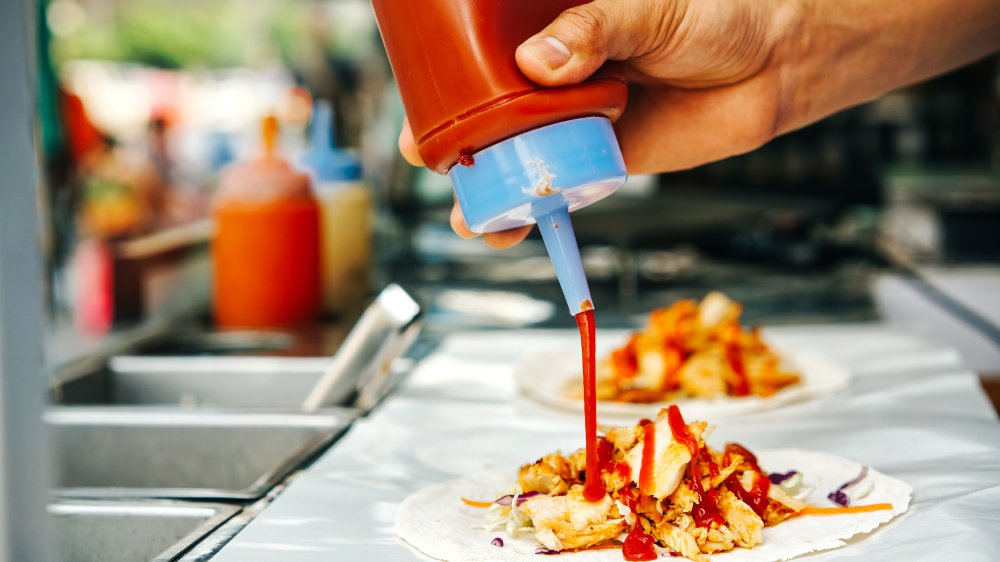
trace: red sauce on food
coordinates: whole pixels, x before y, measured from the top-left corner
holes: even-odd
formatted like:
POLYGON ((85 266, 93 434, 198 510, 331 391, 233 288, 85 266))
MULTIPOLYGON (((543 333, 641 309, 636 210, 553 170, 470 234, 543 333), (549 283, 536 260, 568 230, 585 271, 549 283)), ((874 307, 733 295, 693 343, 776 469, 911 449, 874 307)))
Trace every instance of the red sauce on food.
POLYGON ((699 498, 692 511, 696 526, 710 527, 713 522, 719 525, 725 524, 725 520, 719 511, 717 505, 717 493, 713 490, 705 491, 701 481, 700 458, 698 442, 685 423, 679 409, 676 405, 671 405, 668 409, 668 419, 674 439, 687 446, 692 457, 689 466, 692 488, 699 498))
POLYGON ((743 446, 737 443, 728 443, 725 448, 726 462, 728 465, 729 461, 729 455, 734 454, 734 453, 740 455, 746 463, 750 465, 754 471, 763 476, 766 476, 759 466, 756 456, 743 446))
POLYGON ((598 458, 599 468, 602 472, 608 469, 613 461, 613 455, 614 449, 612 443, 603 437, 597 437, 596 444, 598 458))
POLYGON ((625 462, 616 462, 612 469, 623 479, 627 481, 631 481, 631 468, 629 464, 625 462))
POLYGON ((600 474, 611 473, 617 473, 623 480, 630 481, 631 477, 631 469, 627 462, 623 462, 615 461, 613 457, 614 451, 614 447, 608 440, 603 437, 597 437, 598 468, 600 474))
POLYGON ((611 355, 611 360, 614 366, 616 374, 625 378, 630 378, 635 376, 638 372, 639 367, 636 346, 637 348, 638 334, 633 334, 624 347, 614 350, 611 355))
POLYGON ((670 405, 667 414, 668 420, 672 433, 674 439, 686 446, 693 458, 697 453, 699 448, 696 439, 687 426, 680 412, 679 408, 675 405, 670 405))
POLYGON ((630 561, 645 561, 658 559, 658 555, 654 547, 655 539, 643 531, 641 524, 637 521, 623 543, 622 551, 625 560, 630 561))
POLYGON ((653 493, 653 484, 655 449, 656 444, 655 433, 655 424, 650 423, 643 426, 643 442, 642 463, 640 469, 639 488, 641 492, 648 494, 653 493))
POLYGON ((714 480, 720 474, 718 465, 715 463, 707 449, 703 448, 699 450, 699 461, 708 467, 710 477, 714 480))
POLYGON ((767 475, 760 467, 755 455, 738 443, 727 443, 725 450, 725 461, 728 465, 732 454, 739 454, 745 463, 749 464, 756 475, 753 485, 749 491, 745 490, 735 475, 730 475, 725 481, 728 489, 738 498, 749 506, 759 515, 763 515, 769 503, 768 494, 771 483, 767 475))
POLYGON ((769 478, 757 474, 753 485, 749 491, 745 490, 734 473, 725 480, 728 489, 739 499, 751 507, 758 515, 763 516, 769 502, 768 495, 770 484, 769 478))
POLYGON ((671 346, 666 349, 665 364, 661 385, 663 390, 673 390, 680 387, 679 373, 685 358, 685 353, 682 348, 671 346))
POLYGON ((600 501, 605 495, 605 489, 600 474, 600 465, 598 451, 596 408, 596 375, 595 330, 594 313, 592 309, 578 313, 576 318, 581 337, 583 372, 584 406, 586 446, 586 479, 583 495, 589 501, 600 501))
POLYGON ((619 490, 619 495, 620 493, 622 503, 627 506, 631 512, 635 513, 636 505, 636 501, 635 497, 630 488, 627 486, 619 490))
POLYGON ((746 396, 750 394, 749 381, 746 372, 741 350, 738 344, 732 343, 726 345, 727 360, 735 375, 735 379, 732 390, 733 395, 738 396, 746 396))

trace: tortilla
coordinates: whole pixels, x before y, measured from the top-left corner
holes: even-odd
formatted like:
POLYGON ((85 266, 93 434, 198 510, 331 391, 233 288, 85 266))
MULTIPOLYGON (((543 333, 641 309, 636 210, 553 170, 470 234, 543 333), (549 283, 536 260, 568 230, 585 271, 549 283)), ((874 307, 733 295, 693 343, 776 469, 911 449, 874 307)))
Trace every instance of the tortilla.
MULTIPOLYGON (((819 352, 804 350, 799 351, 777 350, 785 361, 802 375, 802 381, 798 384, 787 387, 768 397, 723 397, 715 399, 679 398, 673 402, 681 408, 688 419, 707 419, 716 420, 765 411, 778 407, 810 399, 835 395, 847 388, 850 378, 849 372, 819 352)), ((519 364, 514 376, 520 392, 536 401, 548 406, 564 410, 583 411, 583 400, 567 395, 567 389, 581 384, 579 351, 566 350, 535 355, 519 364)), ((663 402, 646 404, 609 401, 598 401, 598 417, 606 423, 632 422, 641 418, 654 418, 658 411, 672 402, 663 402)))
MULTIPOLYGON (((487 531, 481 528, 487 517, 486 510, 463 505, 461 498, 489 501, 503 494, 517 479, 517 468, 509 468, 437 484, 414 493, 404 500, 396 514, 395 533, 408 544, 432 558, 452 562, 508 561, 513 562, 540 561, 534 551, 541 546, 530 532, 514 539, 502 531, 487 531), (504 546, 499 548, 490 543, 496 537, 502 538, 504 546)), ((764 542, 751 550, 740 548, 711 556, 714 562, 768 562, 786 560, 812 552, 841 547, 849 539, 870 533, 908 510, 912 488, 901 481, 870 468, 868 477, 872 484, 872 492, 855 504, 892 503, 892 510, 834 515, 813 515, 796 517, 764 530, 764 542)), ((794 469, 803 473, 806 485, 815 487, 805 500, 818 506, 834 506, 825 495, 857 476, 863 465, 825 453, 788 449, 761 452, 757 455, 763 469, 770 472, 784 472, 794 469)), ((560 554, 558 560, 564 562, 619 562, 623 560, 620 550, 611 549, 560 554)))

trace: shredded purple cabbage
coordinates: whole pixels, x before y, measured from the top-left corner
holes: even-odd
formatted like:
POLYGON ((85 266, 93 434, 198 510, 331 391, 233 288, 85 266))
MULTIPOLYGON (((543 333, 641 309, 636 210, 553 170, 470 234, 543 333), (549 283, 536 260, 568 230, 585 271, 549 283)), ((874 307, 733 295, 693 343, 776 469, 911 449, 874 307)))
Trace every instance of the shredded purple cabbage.
POLYGON ((848 495, 842 491, 837 490, 828 494, 828 499, 835 503, 844 507, 848 506, 850 502, 850 499, 848 495))
POLYGON ((504 541, 499 537, 495 537, 491 542, 492 545, 498 547, 503 547, 504 545, 504 541))
POLYGON ((536 555, 556 555, 560 554, 560 551, 547 549, 545 548, 538 548, 535 552, 536 555))
POLYGON ((771 483, 775 485, 779 485, 799 473, 795 470, 791 470, 785 473, 773 473, 769 474, 769 478, 771 483))
MULTIPOLYGON (((514 497, 514 495, 510 494, 499 498, 493 503, 506 507, 510 507, 514 497)), ((519 495, 517 501, 517 505, 520 505, 528 499, 542 494, 539 492, 530 492, 519 495)))
POLYGON ((833 502, 844 507, 850 506, 850 498, 846 492, 846 490, 864 480, 867 476, 869 469, 867 466, 863 466, 861 471, 857 477, 843 484, 836 490, 835 490, 826 496, 833 502))

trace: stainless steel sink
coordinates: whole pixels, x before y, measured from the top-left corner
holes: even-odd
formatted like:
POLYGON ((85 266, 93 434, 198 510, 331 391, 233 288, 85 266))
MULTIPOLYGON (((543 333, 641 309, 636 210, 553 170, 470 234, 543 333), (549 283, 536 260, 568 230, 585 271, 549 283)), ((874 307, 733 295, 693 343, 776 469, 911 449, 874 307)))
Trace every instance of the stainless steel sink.
MULTIPOLYGON (((110 357, 106 364, 96 366, 90 361, 51 373, 53 401, 60 404, 125 405, 167 404, 196 407, 215 406, 246 408, 279 408, 311 411, 318 408, 351 404, 370 411, 414 361, 401 358, 420 331, 420 305, 399 285, 389 284, 370 304, 332 357, 206 356, 154 356, 142 355, 110 357)), ((198 336, 221 338, 224 343, 233 336, 238 344, 249 336, 222 332, 198 336)))
POLYGON ((351 424, 355 411, 343 409, 326 409, 313 414, 227 410, 182 410, 174 408, 84 407, 59 407, 45 413, 56 448, 56 494, 63 497, 86 498, 183 498, 249 500, 258 498, 306 460, 325 447, 351 424))
POLYGON ((160 357, 120 356, 111 359, 107 368, 62 385, 57 389, 55 399, 62 404, 92 404, 123 405, 168 404, 194 407, 209 406, 298 409, 331 360, 327 358, 265 357, 160 357))
POLYGON ((165 561, 176 560, 198 542, 241 510, 236 506, 207 503, 156 501, 95 501, 75 500, 54 502, 47 507, 53 521, 54 539, 59 559, 68 562, 106 562, 165 561))

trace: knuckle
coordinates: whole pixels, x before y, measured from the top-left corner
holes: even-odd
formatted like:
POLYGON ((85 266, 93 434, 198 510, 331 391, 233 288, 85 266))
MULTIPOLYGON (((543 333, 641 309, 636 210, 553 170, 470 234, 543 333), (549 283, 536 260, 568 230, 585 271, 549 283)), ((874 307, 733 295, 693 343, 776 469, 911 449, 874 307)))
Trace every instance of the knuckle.
POLYGON ((595 3, 589 3, 570 8, 563 12, 560 19, 577 44, 574 46, 587 48, 598 43, 607 31, 609 21, 606 11, 595 3))

